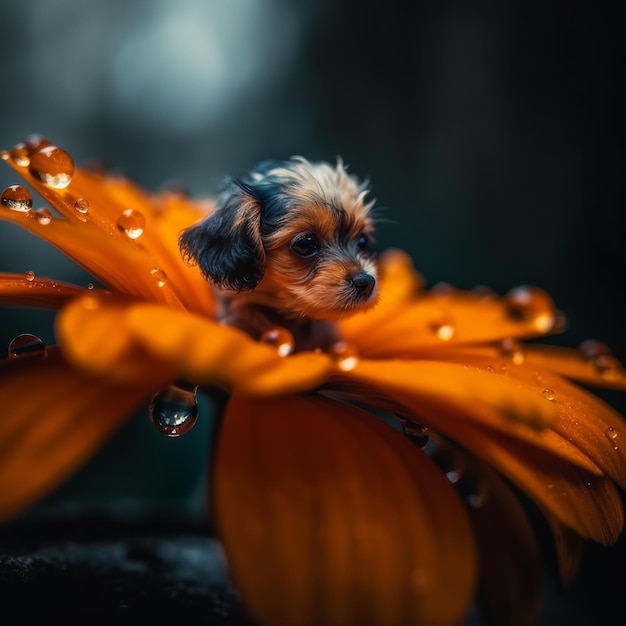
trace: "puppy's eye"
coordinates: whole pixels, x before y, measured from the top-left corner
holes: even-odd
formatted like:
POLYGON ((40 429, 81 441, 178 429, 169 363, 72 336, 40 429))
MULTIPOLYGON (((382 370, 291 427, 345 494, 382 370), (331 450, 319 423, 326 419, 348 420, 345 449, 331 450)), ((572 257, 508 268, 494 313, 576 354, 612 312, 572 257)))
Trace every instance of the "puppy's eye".
POLYGON ((291 243, 290 248, 295 254, 303 258, 309 258, 314 256, 320 251, 320 245, 318 239, 313 234, 306 234, 294 239, 291 243))
POLYGON ((370 244, 370 240, 368 236, 365 234, 361 234, 357 241, 357 247, 362 250, 366 250, 368 249, 370 244))

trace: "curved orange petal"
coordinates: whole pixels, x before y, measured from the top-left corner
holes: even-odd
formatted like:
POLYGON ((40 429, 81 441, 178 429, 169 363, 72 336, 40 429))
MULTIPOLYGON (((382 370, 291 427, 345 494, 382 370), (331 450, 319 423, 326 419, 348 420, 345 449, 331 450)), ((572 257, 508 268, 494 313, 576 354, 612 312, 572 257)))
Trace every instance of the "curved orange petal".
POLYGON ((449 381, 449 399, 445 395, 445 371, 441 371, 430 379, 427 374, 416 376, 419 370, 418 364, 386 363, 384 368, 375 369, 375 362, 363 361, 349 374, 354 375, 355 381, 368 383, 358 386, 360 401, 368 401, 393 411, 402 411, 437 432, 441 432, 493 466, 530 495, 543 509, 584 537, 590 537, 605 544, 614 542, 622 529, 623 521, 622 503, 612 481, 603 475, 597 473, 597 466, 588 459, 589 468, 585 467, 584 455, 564 438, 558 435, 553 448, 531 444, 506 433, 506 429, 498 433, 489 423, 489 429, 476 418, 475 408, 479 402, 504 402, 503 409, 508 411, 506 399, 508 392, 516 399, 515 411, 527 411, 542 410, 541 400, 547 405, 554 406, 539 394, 532 394, 521 386, 509 388, 500 384, 507 379, 490 383, 494 393, 490 396, 487 389, 481 398, 468 384, 464 390, 460 384, 458 375, 449 381), (435 393, 428 396, 428 384, 434 385, 435 393))
POLYGON ((551 515, 547 515, 553 534, 559 574, 561 584, 565 587, 571 584, 578 572, 582 556, 583 541, 580 536, 575 533, 569 528, 562 524, 551 515))
MULTIPOLYGON (((624 489, 626 489, 626 446, 621 444, 626 441, 626 422, 622 416, 596 396, 548 370, 537 370, 525 361, 523 364, 494 369, 493 373, 495 378, 515 380, 535 394, 547 397, 558 412, 559 417, 551 426, 551 430, 577 447, 624 489)), ((480 359, 467 360, 485 368, 492 361, 480 359)))
POLYGON ((253 340, 246 334, 236 329, 222 326, 204 318, 149 304, 137 304, 130 309, 125 322, 130 332, 147 350, 177 367, 182 377, 203 384, 221 383, 230 389, 253 395, 268 395, 306 391, 316 387, 326 379, 333 364, 328 355, 309 352, 302 352, 286 357, 279 356, 275 348, 253 340))
POLYGON ((481 483, 484 501, 468 509, 478 542, 480 559, 480 578, 479 599, 482 607, 488 616, 487 623, 511 626, 531 626, 535 624, 541 607, 542 589, 542 566, 537 542, 522 506, 506 484, 492 470, 475 460, 466 466, 481 483))
POLYGON ((175 287, 164 272, 140 247, 128 245, 96 228, 82 228, 85 224, 75 224, 60 218, 53 218, 49 224, 41 224, 32 213, 22 213, 3 208, 0 212, 0 218, 15 223, 52 244, 102 282, 112 288, 144 299, 168 303, 172 306, 183 307, 175 287))
MULTIPOLYGON (((0 212, 0 218, 16 223, 52 243, 107 285, 132 294, 147 297, 132 278, 141 277, 148 288, 158 281, 160 290, 152 291, 152 300, 183 301, 188 308, 207 313, 214 309, 214 301, 211 291, 199 272, 184 263, 178 248, 178 236, 181 229, 202 218, 209 204, 180 199, 174 203, 162 200, 159 195, 151 196, 121 176, 94 173, 77 167, 69 185, 62 189, 50 187, 33 175, 27 166, 21 166, 8 158, 8 163, 43 197, 66 218, 54 218, 48 223, 40 223, 34 212, 23 213, 4 209, 0 212), (126 219, 141 227, 141 235, 136 230, 132 238, 125 235, 124 211, 132 211, 132 217, 126 219), (109 266, 112 259, 126 269, 132 263, 135 272, 120 272, 109 266), (80 212, 75 208, 76 202, 88 203, 80 212), (158 279, 154 279, 152 273, 155 269, 158 279), (102 248, 99 254, 93 247, 102 248), (73 236, 73 243, 68 234, 73 236)), ((173 194, 162 194, 168 198, 173 194)))
MULTIPOLYGON (((356 367, 347 374, 334 374, 332 387, 349 392, 356 387, 350 397, 377 400, 377 390, 383 393, 406 395, 414 402, 422 401, 443 406, 452 416, 456 415, 514 438, 547 450, 552 453, 593 473, 600 475, 602 471, 589 457, 561 436, 546 427, 556 422, 558 418, 557 408, 545 399, 540 392, 518 382, 495 378, 493 369, 472 367, 455 363, 441 363, 425 361, 385 361, 384 367, 380 367, 379 362, 361 359, 356 367)), ((423 424, 440 432, 444 426, 441 422, 423 424)), ((401 412, 401 407, 395 407, 396 412, 401 412)))
POLYGON ((354 407, 316 396, 253 400, 237 394, 229 403, 217 443, 214 478, 217 525, 234 578, 254 616, 263 624, 316 625, 351 624, 383 626, 413 624, 456 625, 466 612, 473 590, 476 562, 472 535, 463 506, 450 484, 424 454, 390 427, 354 407))
POLYGON ((489 360, 495 369, 505 369, 510 366, 520 364, 540 370, 548 370, 575 381, 594 386, 626 390, 626 370, 614 358, 605 359, 601 358, 596 361, 586 358, 579 349, 568 348, 557 346, 521 343, 505 338, 501 343, 489 345, 473 345, 451 346, 445 349, 434 348, 420 352, 423 358, 431 357, 442 360, 463 361, 469 362, 473 359, 489 360))
POLYGON ((557 320, 557 311, 548 309, 544 314, 526 318, 512 314, 505 298, 486 297, 476 293, 457 291, 438 293, 424 292, 413 300, 393 310, 393 317, 384 324, 372 313, 366 313, 341 321, 341 331, 345 340, 354 344, 361 355, 372 358, 422 357, 423 351, 434 349, 445 350, 460 345, 496 341, 506 338, 527 338, 542 335, 551 330, 551 320, 557 320))
POLYGON ((45 358, 31 357, 0 361, 0 406, 12 409, 3 413, 3 425, 0 431, 0 519, 4 519, 20 511, 52 490, 89 458, 154 390, 150 385, 117 386, 106 381, 94 379, 70 367, 56 348, 49 348, 45 358))
POLYGON ((73 298, 78 296, 87 290, 71 284, 33 276, 29 278, 23 274, 0 273, 0 301, 1 305, 58 309, 73 298))
POLYGON ((220 325, 203 317, 161 306, 133 301, 118 295, 91 292, 63 308, 57 319, 57 331, 60 343, 68 359, 78 367, 121 381, 130 382, 143 379, 152 373, 165 375, 169 373, 170 379, 184 379, 196 384, 221 385, 256 395, 264 395, 307 390, 319 385, 326 378, 331 367, 331 360, 327 355, 305 352, 282 359, 273 347, 254 341, 241 331, 220 325))

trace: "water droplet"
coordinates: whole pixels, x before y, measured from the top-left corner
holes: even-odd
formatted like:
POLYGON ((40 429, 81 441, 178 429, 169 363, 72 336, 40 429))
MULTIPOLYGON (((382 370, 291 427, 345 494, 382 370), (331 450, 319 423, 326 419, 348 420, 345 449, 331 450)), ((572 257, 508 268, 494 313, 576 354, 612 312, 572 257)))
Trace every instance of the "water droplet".
POLYGON ((616 358, 609 354, 604 354, 597 357, 592 361, 597 371, 605 380, 612 381, 616 381, 622 378, 624 373, 622 363, 616 358))
POLYGON ((542 395, 546 400, 550 401, 554 401, 555 397, 555 393, 552 389, 546 388, 542 391, 542 395))
POLYGON ((93 290, 94 288, 94 284, 92 283, 88 283, 86 286, 87 289, 89 290, 93 290))
POLYGON ((400 422, 405 436, 414 444, 418 446, 420 449, 424 449, 428 444, 430 440, 429 429, 421 424, 410 419, 399 417, 400 422))
POLYGON ((545 291, 537 287, 525 285, 521 285, 512 289, 506 294, 504 299, 509 315, 518 320, 531 323, 535 330, 544 333, 553 330, 557 314, 553 300, 545 291))
POLYGON ((478 478, 474 481, 473 488, 468 489, 464 495, 467 503, 474 508, 481 508, 488 500, 489 492, 485 480, 481 478, 478 478))
POLYGON ((519 365, 524 362, 525 357, 522 344, 519 341, 509 338, 502 340, 500 347, 500 351, 503 356, 510 359, 514 364, 519 365))
POLYGON ((43 136, 37 133, 33 133, 28 136, 26 140, 25 144, 30 153, 31 153, 45 147, 52 145, 52 142, 43 136))
POLYGON ((118 228, 128 237, 133 240, 138 238, 143 234, 146 222, 144 215, 139 211, 132 209, 125 209, 118 219, 117 224, 118 228))
POLYGON ((49 186, 56 189, 61 189, 65 188, 70 184, 74 171, 74 163, 70 155, 64 150, 52 144, 41 147, 31 154, 29 168, 29 172, 34 176, 49 186))
POLYGON ((331 345, 328 352, 335 362, 340 370, 345 371, 351 371, 358 365, 359 359, 359 355, 355 346, 349 343, 340 340, 331 345))
POLYGON ((0 153, 0 158, 5 161, 9 160, 10 156, 10 153, 6 150, 1 150, 0 153))
POLYGON ((5 188, 0 195, 0 204, 12 210, 22 212, 29 212, 32 208, 33 199, 31 194, 27 189, 20 185, 12 185, 5 188))
POLYGON ((51 223, 53 216, 50 210, 45 207, 37 209, 34 213, 39 224, 43 225, 47 225, 51 223))
POLYGON ((75 211, 85 216, 89 211, 90 203, 87 199, 83 198, 78 198, 74 203, 74 207, 75 211))
POLYGON ((24 167, 30 165, 30 150, 26 144, 22 142, 20 142, 13 147, 9 154, 11 158, 16 165, 24 167))
POLYGON ((439 340, 443 341, 447 341, 451 340, 454 336, 455 332, 455 327, 451 323, 447 322, 438 322, 431 324, 431 328, 439 340))
POLYGON ((295 346, 295 341, 291 332, 287 328, 277 326, 266 330, 261 336, 259 340, 275 348, 279 356, 285 357, 293 353, 295 346))
POLYGON ((17 336, 9 343, 8 350, 8 355, 10 359, 16 359, 28 357, 37 357, 42 358, 46 356, 46 348, 44 343, 38 336, 28 333, 24 333, 17 336))
POLYGON ((579 344, 578 349, 583 357, 588 360, 593 361, 600 356, 612 355, 612 351, 606 343, 593 339, 587 339, 579 344))
POLYGON ((161 288, 165 286, 167 279, 167 277, 164 271, 158 268, 155 268, 150 271, 151 276, 157 281, 157 285, 161 288))
POLYGON ((149 409, 149 416, 152 423, 159 432, 170 437, 178 437, 188 432, 195 424, 198 417, 197 386, 190 387, 174 384, 170 384, 153 396, 149 409))
POLYGON ((29 282, 30 282, 34 281, 35 277, 35 272, 31 270, 27 270, 24 275, 26 280, 29 282))
POLYGON ((617 443, 618 433, 616 429, 612 427, 608 427, 605 432, 605 436, 611 441, 615 450, 616 450, 620 449, 617 443))
POLYGON ((489 372, 495 372, 495 367, 491 365, 488 365, 484 368, 489 372))
POLYGON ((433 285, 431 289, 432 293, 438 296, 447 297, 451 296, 455 289, 453 285, 447 282, 442 281, 433 285))

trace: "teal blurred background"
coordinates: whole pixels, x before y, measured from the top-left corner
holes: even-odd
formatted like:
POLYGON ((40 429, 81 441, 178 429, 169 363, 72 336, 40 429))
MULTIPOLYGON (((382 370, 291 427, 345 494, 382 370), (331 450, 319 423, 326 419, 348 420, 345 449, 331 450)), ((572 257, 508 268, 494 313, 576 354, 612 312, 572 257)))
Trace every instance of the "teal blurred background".
MULTIPOLYGON (((333 160, 339 154, 359 178, 369 177, 385 221, 378 230, 377 248, 400 247, 410 252, 429 285, 443 280, 462 288, 485 284, 502 293, 521 283, 544 287, 569 318, 569 330, 557 340, 571 346, 591 337, 606 341, 626 361, 625 291, 623 99, 617 96, 623 80, 624 40, 617 4, 527 0, 427 1, 417 3, 365 0, 290 2, 286 0, 138 0, 23 0, 0 5, 2 27, 0 148, 7 148, 36 132, 68 150, 78 163, 96 159, 152 190, 176 181, 195 195, 213 194, 223 174, 237 174, 262 159, 301 154, 309 158, 333 160)), ((190 434, 173 441, 154 432, 144 411, 86 468, 54 497, 100 503, 119 498, 178 507, 196 506, 200 502, 212 428, 210 402, 201 399, 205 416, 190 434)), ((10 225, 0 223, 0 270, 49 276, 83 285, 93 280, 59 253, 10 225)), ((31 332, 53 343, 51 312, 2 310, 0 314, 0 348, 21 332, 31 332)), ((7 166, 0 169, 1 187, 20 182, 7 166)), ((605 394, 623 412, 626 405, 617 395, 605 394)))

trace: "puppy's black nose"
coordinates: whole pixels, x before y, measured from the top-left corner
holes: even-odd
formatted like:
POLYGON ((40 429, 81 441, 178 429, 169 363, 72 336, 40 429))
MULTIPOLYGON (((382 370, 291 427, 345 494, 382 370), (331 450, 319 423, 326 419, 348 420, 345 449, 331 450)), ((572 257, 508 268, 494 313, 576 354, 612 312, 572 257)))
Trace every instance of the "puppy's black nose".
POLYGON ((374 277, 364 271, 359 273, 355 274, 350 277, 350 282, 359 293, 363 297, 369 296, 373 290, 376 282, 374 277))

